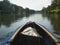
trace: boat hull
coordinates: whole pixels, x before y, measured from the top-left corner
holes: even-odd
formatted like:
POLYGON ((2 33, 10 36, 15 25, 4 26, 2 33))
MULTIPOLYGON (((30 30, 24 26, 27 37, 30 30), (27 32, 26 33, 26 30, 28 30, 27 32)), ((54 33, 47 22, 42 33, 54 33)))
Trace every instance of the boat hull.
POLYGON ((14 34, 9 38, 11 39, 7 39, 9 40, 4 44, 6 44, 9 45, 7 44, 12 45, 57 45, 57 43, 55 42, 57 42, 55 38, 51 33, 46 30, 48 29, 46 29, 42 26, 37 24, 34 22, 31 22, 27 23, 22 26, 16 30, 14 34), (34 28, 38 33, 41 37, 30 36, 28 35, 23 35, 21 32, 25 31, 23 30, 29 27, 34 28))

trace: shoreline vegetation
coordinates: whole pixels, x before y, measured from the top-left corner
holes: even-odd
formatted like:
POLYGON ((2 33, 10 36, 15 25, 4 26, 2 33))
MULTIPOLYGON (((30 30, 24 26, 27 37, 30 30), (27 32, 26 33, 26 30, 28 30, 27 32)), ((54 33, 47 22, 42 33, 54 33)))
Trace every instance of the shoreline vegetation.
POLYGON ((15 4, 10 3, 10 1, 8 0, 2 0, 4 1, 0 1, 0 15, 6 15, 15 16, 19 16, 17 17, 22 16, 22 17, 25 16, 29 16, 29 14, 31 14, 35 13, 35 10, 27 8, 24 9, 23 7, 15 5, 15 4))
POLYGON ((2 0, 4 1, 0 1, 0 16, 3 15, 7 15, 19 17, 27 16, 25 17, 29 16, 29 14, 39 13, 52 14, 60 14, 60 0, 52 0, 51 6, 50 4, 47 8, 43 7, 44 8, 40 11, 36 11, 32 9, 26 8, 24 9, 23 7, 15 5, 15 4, 10 3, 10 1, 8 0, 2 0))
POLYGON ((43 10, 42 8, 41 13, 52 14, 60 14, 60 0, 52 0, 51 6, 50 4, 47 8, 43 7, 43 10))
POLYGON ((40 14, 40 11, 32 10, 34 9, 25 8, 25 9, 22 7, 15 4, 13 4, 8 0, 2 0, 4 1, 0 1, 0 27, 1 25, 1 24, 6 25, 9 27, 11 23, 20 18, 27 17, 31 15, 31 14, 38 13, 39 12, 40 14))
MULTIPOLYGON (((45 7, 43 7, 42 11, 41 9, 41 14, 44 14, 41 16, 45 17, 49 17, 47 18, 51 21, 51 25, 52 24, 55 31, 54 33, 60 35, 60 0, 52 0, 51 6, 50 4, 47 8, 45 7)), ((60 37, 59 36, 59 38, 60 38, 60 37)))

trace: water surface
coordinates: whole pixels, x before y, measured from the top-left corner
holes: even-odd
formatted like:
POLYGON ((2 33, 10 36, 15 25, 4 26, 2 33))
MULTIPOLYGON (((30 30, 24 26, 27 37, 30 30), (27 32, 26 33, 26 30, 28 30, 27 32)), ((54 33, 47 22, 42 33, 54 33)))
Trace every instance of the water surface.
POLYGON ((0 19, 0 41, 4 40, 7 37, 8 34, 13 31, 15 31, 18 27, 25 23, 30 21, 33 21, 35 22, 38 23, 44 26, 48 29, 48 31, 50 31, 53 35, 55 35, 57 38, 60 38, 60 21, 59 20, 60 18, 59 18, 59 15, 55 15, 55 16, 54 15, 39 14, 39 13, 38 14, 31 14, 30 16, 26 17, 25 16, 21 18, 8 17, 8 18, 5 17, 4 16, 0 16, 2 18, 0 19), (3 17, 4 17, 4 18, 3 17))

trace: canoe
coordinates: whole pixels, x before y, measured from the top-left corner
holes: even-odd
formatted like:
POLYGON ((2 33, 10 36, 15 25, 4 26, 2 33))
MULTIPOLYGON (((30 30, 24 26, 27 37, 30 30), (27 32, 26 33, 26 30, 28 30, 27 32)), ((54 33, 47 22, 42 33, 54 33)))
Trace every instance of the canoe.
POLYGON ((11 35, 6 42, 6 39, 5 42, 0 45, 58 45, 57 42, 56 38, 43 26, 38 24, 34 22, 29 22, 25 24, 20 27, 12 34, 11 35))

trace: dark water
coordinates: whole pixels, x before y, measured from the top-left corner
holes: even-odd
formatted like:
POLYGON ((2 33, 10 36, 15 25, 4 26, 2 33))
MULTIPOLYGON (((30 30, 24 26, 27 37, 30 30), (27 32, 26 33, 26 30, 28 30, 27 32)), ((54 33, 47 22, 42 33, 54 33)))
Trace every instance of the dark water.
POLYGON ((20 26, 25 23, 31 21, 37 22, 37 23, 41 24, 47 28, 48 30, 49 31, 59 39, 60 37, 60 16, 56 14, 50 14, 52 15, 44 14, 32 14, 28 17, 24 17, 26 16, 18 18, 13 17, 1 16, 0 17, 0 41, 4 40, 9 33, 15 30, 20 26))

